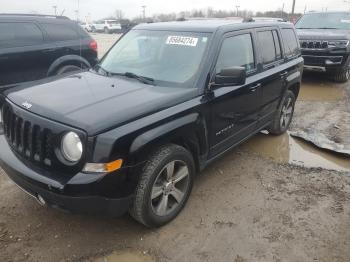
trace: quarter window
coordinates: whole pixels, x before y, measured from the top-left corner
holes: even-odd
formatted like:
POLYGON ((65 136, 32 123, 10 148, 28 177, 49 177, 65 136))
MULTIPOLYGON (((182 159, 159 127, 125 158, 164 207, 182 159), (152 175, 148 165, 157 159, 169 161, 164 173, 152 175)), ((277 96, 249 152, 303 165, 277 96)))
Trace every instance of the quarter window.
POLYGON ((293 29, 289 29, 282 29, 282 35, 284 42, 283 40, 285 47, 285 52, 287 57, 291 57, 299 54, 299 48, 296 36, 293 29))
POLYGON ((33 23, 19 23, 0 23, 0 47, 8 47, 29 46, 39 44, 43 42, 43 36, 41 30, 33 23))
POLYGON ((56 41, 61 41, 74 40, 79 38, 79 36, 77 32, 71 28, 67 26, 58 24, 42 24, 43 27, 48 34, 51 40, 56 41))
POLYGON ((250 34, 244 34, 226 38, 223 42, 219 56, 217 62, 216 69, 216 73, 219 74, 222 69, 229 68, 237 66, 245 67, 248 72, 255 68, 254 55, 252 39, 250 34))

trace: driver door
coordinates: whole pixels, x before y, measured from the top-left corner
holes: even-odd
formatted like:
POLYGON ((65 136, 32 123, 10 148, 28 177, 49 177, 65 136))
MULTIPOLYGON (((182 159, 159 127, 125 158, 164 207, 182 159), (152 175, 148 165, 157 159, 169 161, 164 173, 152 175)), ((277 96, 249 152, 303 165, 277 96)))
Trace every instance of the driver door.
POLYGON ((225 36, 221 46, 216 64, 216 75, 223 69, 238 66, 245 67, 247 76, 245 85, 233 86, 228 85, 220 87, 215 87, 213 91, 214 97, 211 104, 210 149, 209 159, 240 142, 251 134, 256 130, 257 126, 261 95, 261 84, 256 77, 257 69, 257 62, 254 41, 254 36, 252 31, 240 31, 239 33, 229 34, 225 36))

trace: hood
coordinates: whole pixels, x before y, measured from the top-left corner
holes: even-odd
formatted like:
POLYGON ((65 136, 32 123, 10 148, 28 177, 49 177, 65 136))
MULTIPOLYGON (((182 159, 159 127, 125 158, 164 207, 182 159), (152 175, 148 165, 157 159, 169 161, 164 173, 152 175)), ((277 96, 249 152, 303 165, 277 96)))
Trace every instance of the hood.
POLYGON ((89 135, 93 135, 155 112, 172 106, 196 96, 198 90, 194 88, 181 88, 154 86, 141 83, 137 80, 133 79, 108 77, 102 76, 92 72, 83 72, 81 73, 57 79, 52 79, 48 82, 43 83, 43 81, 20 85, 7 90, 4 92, 8 99, 17 105, 23 108, 29 104, 32 106, 27 110, 52 120, 85 130, 89 135))
POLYGON ((328 29, 297 29, 297 33, 300 40, 343 40, 350 39, 350 30, 346 30, 328 29))

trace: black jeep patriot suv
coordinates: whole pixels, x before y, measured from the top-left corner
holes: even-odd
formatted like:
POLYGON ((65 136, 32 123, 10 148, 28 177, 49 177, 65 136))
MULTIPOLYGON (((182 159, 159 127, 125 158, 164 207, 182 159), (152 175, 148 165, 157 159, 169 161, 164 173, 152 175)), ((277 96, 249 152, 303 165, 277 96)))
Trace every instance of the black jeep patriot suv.
POLYGON ((275 136, 286 131, 292 119, 295 101, 298 95, 303 67, 303 61, 293 25, 286 23, 236 23, 225 21, 190 21, 148 24, 137 26, 121 38, 94 69, 47 82, 26 84, 7 90, 0 96, 3 128, 0 137, 0 164, 13 181, 43 204, 79 212, 108 212, 117 216, 128 211, 136 220, 150 227, 160 226, 172 220, 183 208, 190 194, 195 175, 216 158, 263 129, 267 129, 275 136))
POLYGON ((65 17, 60 16, 58 17, 54 16, 23 14, 0 14, 0 86, 8 85, 27 81, 31 81, 65 73, 93 66, 97 63, 97 43, 77 23, 65 17))
POLYGON ((313 68, 319 68, 326 71, 335 82, 346 82, 350 77, 350 48, 349 44, 350 36, 350 12, 324 12, 322 13, 310 13, 301 17, 296 24, 297 31, 300 41, 302 55, 304 59, 306 67, 313 68))

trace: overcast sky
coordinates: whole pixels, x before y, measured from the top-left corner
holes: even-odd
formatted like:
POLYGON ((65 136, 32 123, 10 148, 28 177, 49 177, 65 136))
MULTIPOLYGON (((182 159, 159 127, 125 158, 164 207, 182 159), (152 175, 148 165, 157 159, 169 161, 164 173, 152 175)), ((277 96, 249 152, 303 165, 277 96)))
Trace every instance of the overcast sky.
MULTIPOLYGON (((146 4, 146 15, 150 16, 157 13, 164 13, 177 12, 194 9, 204 9, 211 6, 215 9, 235 10, 235 6, 239 5, 241 9, 246 9, 256 11, 278 10, 282 8, 283 2, 286 10, 290 12, 292 4, 292 0, 174 0, 170 1, 162 0, 80 0, 80 18, 82 19, 90 14, 93 20, 113 14, 114 10, 119 9, 129 18, 133 18, 141 14, 141 6, 146 4)), ((35 12, 47 14, 53 14, 54 10, 52 6, 57 5, 59 13, 65 10, 64 14, 75 19, 75 14, 74 10, 78 9, 78 0, 0 0, 0 13, 17 12, 15 13, 31 12, 35 12)), ((350 0, 346 2, 343 0, 296 0, 296 12, 303 12, 306 5, 308 11, 313 10, 321 11, 323 9, 340 11, 345 10, 350 10, 350 0)))

